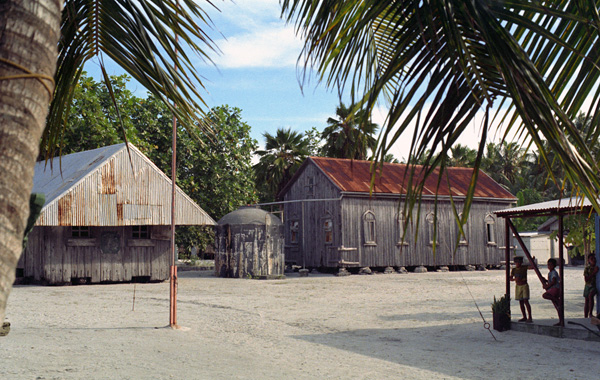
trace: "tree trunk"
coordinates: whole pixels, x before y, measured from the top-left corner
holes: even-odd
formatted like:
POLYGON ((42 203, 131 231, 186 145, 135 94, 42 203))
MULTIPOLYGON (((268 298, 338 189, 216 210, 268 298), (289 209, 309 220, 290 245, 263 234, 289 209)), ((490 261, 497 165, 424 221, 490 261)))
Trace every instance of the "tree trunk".
POLYGON ((34 167, 54 85, 51 79, 55 73, 57 57, 57 46, 60 33, 60 27, 62 0, 1 0, 0 5, 0 324, 4 319, 7 299, 14 281, 16 266, 22 250, 22 238, 29 212, 29 197, 31 192, 34 167), (20 77, 27 74, 42 75, 48 78, 20 77))

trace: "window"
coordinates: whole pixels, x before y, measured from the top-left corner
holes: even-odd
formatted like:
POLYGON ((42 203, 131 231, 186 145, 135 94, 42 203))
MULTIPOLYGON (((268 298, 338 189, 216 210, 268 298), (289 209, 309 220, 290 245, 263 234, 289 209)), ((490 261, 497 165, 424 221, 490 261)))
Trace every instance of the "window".
POLYGON ((312 177, 308 177, 308 183, 306 187, 307 189, 307 196, 312 197, 314 194, 314 178, 312 177))
POLYGON ((408 245, 408 241, 407 241, 409 233, 408 230, 408 226, 406 226, 406 218, 401 214, 400 213, 396 219, 396 230, 397 236, 396 241, 397 241, 396 245, 408 245))
POLYGON ((486 232, 487 244, 491 245, 495 245, 496 244, 495 233, 495 221, 494 217, 490 214, 487 214, 485 218, 486 232))
POLYGON ((331 218, 327 218, 323 220, 324 238, 325 243, 332 243, 333 241, 333 225, 332 220, 331 218))
POLYGON ((72 227, 71 228, 71 236, 74 238, 88 238, 91 236, 90 231, 90 227, 86 226, 74 226, 72 227))
POLYGON ((299 240, 299 221, 290 221, 290 242, 294 244, 297 244, 299 240))
POLYGON ((135 239, 149 239, 150 236, 149 231, 149 227, 145 225, 146 226, 133 226, 132 229, 132 238, 135 239))
MULTIPOLYGON (((428 232, 429 244, 432 245, 434 244, 434 239, 436 232, 437 217, 436 217, 435 213, 431 212, 426 215, 426 219, 428 226, 428 232)), ((437 245, 437 239, 436 237, 435 242, 437 245)))
MULTIPOLYGON (((461 234, 460 229, 457 228, 459 234, 461 235, 459 240, 459 245, 466 245, 468 244, 467 239, 468 223, 466 220, 465 222, 462 226, 463 232, 462 230, 462 234, 461 234)), ((463 217, 463 213, 462 212, 458 214, 459 222, 459 224, 463 217)))
POLYGON ((374 213, 372 211, 368 211, 363 214, 364 243, 366 245, 376 245, 376 221, 374 213))

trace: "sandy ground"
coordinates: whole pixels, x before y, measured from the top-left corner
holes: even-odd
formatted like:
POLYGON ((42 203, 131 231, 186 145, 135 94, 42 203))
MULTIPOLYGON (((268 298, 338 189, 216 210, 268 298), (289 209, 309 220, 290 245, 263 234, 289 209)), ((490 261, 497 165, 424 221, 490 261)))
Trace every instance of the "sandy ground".
MULTIPOLYGON (((600 379, 600 343, 548 337, 510 331, 501 333, 494 331, 497 342, 486 328, 468 291, 473 295, 487 321, 491 323, 491 302, 494 295, 502 296, 504 288, 504 271, 494 270, 485 272, 463 272, 335 277, 317 273, 305 279, 293 273, 284 280, 218 279, 209 272, 180 272, 178 300, 178 321, 182 330, 167 329, 169 314, 169 283, 65 286, 59 287, 16 286, 10 296, 7 316, 12 325, 10 335, 0 338, 0 379, 444 379, 600 379)), ((566 318, 581 318, 583 313, 582 268, 567 268, 566 273, 566 318)), ((557 318, 550 302, 541 299, 541 287, 531 272, 533 320, 557 318)), ((513 301, 513 312, 519 314, 517 305, 513 301)))

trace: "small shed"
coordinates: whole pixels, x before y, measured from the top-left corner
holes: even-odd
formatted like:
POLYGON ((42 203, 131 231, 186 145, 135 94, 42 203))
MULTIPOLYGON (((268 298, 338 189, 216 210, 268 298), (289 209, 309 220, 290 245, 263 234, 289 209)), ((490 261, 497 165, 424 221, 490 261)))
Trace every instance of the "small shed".
MULTIPOLYGON (((97 149, 68 155, 45 162, 38 162, 35 168, 33 193, 44 193, 46 200, 38 220, 28 238, 28 243, 17 265, 17 277, 22 277, 26 281, 51 284, 141 281, 161 281, 169 279, 171 206, 172 189, 171 180, 142 153, 134 145, 119 144, 97 149)), ((179 225, 214 225, 215 221, 178 187, 176 193, 175 222, 179 225)))
MULTIPOLYGON (((590 201, 584 197, 570 197, 517 207, 499 210, 494 213, 499 217, 504 218, 505 222, 505 241, 509 242, 511 230, 524 255, 531 262, 533 262, 532 255, 513 223, 512 220, 516 218, 524 218, 544 216, 547 217, 556 217, 558 223, 557 227, 558 237, 558 254, 557 258, 559 277, 564 280, 564 217, 578 214, 591 215, 593 207, 590 201)), ((564 281, 560 280, 560 287, 559 310, 561 323, 564 328, 564 281)), ((505 296, 510 299, 510 272, 511 268, 507 264, 505 276, 506 280, 505 287, 505 296)), ((596 236, 600 235, 600 226, 597 214, 595 217, 595 230, 596 236)), ((543 283, 544 279, 537 266, 534 264, 534 271, 541 283, 543 283)), ((506 244, 505 255, 505 261, 510 263, 510 253, 509 244, 506 244)), ((596 239, 596 249, 599 249, 600 239, 596 239)), ((597 277, 600 279, 600 273, 597 277)), ((541 264, 538 259, 538 264, 541 264)))
POLYGON ((285 267, 284 250, 284 237, 283 224, 279 218, 268 212, 255 207, 247 206, 241 208, 226 215, 218 221, 216 237, 215 270, 217 276, 241 278, 245 277, 262 278, 275 278, 283 275, 285 267))

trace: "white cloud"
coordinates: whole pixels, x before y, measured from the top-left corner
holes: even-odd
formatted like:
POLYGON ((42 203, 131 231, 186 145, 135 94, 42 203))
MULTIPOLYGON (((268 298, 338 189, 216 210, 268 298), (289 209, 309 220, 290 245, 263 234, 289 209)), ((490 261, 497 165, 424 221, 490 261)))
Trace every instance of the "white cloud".
MULTIPOLYGON (((465 145, 472 149, 478 149, 484 127, 485 115, 484 111, 480 110, 463 133, 458 139, 457 144, 465 145)), ((393 154, 396 158, 402 161, 407 159, 409 154, 414 133, 416 122, 412 123, 391 148, 389 153, 393 154)), ((490 142, 499 143, 504 138, 504 128, 498 123, 492 120, 492 124, 487 134, 486 144, 490 142)), ((387 115, 388 109, 384 107, 379 107, 374 110, 372 117, 374 122, 380 126, 384 125, 387 115)), ((506 142, 519 141, 513 129, 506 138, 506 142)), ((490 110, 490 118, 493 118, 494 111, 490 110)), ((427 112, 428 108, 423 111, 427 112)))
POLYGON ((296 37, 293 25, 287 25, 285 21, 280 18, 281 10, 278 0, 240 0, 234 1, 227 0, 215 3, 219 11, 207 9, 216 29, 211 34, 212 38, 222 53, 213 59, 219 68, 269 68, 294 67, 303 45, 301 39, 296 37))
POLYGON ((302 41, 296 37, 292 27, 281 24, 262 28, 256 31, 229 37, 225 40, 217 41, 217 45, 221 49, 222 54, 214 60, 219 68, 253 68, 262 67, 266 68, 283 67, 294 67, 302 47, 302 41))

